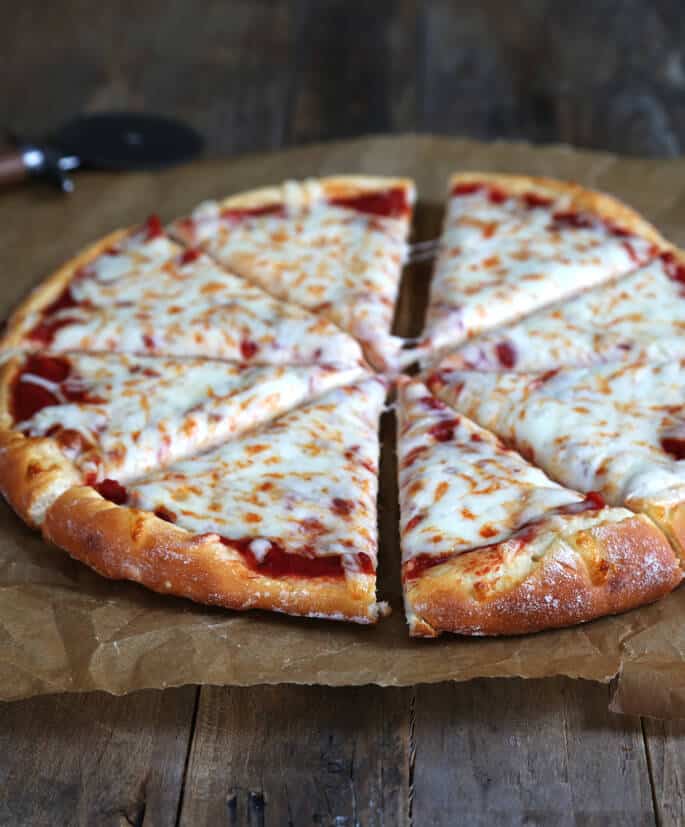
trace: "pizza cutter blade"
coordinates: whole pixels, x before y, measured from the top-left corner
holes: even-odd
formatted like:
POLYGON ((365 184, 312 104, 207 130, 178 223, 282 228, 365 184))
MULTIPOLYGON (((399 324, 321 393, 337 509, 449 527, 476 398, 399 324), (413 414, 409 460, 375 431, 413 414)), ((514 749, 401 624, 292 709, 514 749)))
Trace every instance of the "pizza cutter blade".
POLYGON ((0 183, 21 181, 30 177, 44 178, 53 181, 66 193, 74 188, 68 172, 82 167, 117 171, 132 170, 154 170, 191 160, 202 152, 203 140, 196 131, 184 123, 163 116, 141 113, 105 112, 80 116, 69 122, 44 141, 35 142, 17 141, 16 149, 0 157, 0 183))

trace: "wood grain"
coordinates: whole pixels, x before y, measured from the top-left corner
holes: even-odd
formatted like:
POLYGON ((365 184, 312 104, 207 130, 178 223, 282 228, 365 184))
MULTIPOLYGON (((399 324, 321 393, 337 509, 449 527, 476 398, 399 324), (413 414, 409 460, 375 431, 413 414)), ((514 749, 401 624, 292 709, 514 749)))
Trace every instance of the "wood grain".
POLYGON ((531 681, 478 681, 465 685, 417 687, 416 694, 412 817, 416 825, 447 824, 445 813, 459 813, 463 824, 484 825, 552 824, 557 825, 596 824, 644 825, 655 823, 645 750, 639 720, 611 715, 607 710, 607 688, 568 680, 531 681))
POLYGON ((685 823, 685 721, 660 721, 646 718, 643 723, 655 809, 660 827, 676 827, 685 823))
POLYGON ((0 706, 0 790, 0 824, 54 827, 58 825, 122 825, 171 825, 175 823, 188 751, 197 689, 189 687, 175 690, 141 692, 118 698, 99 693, 45 697, 0 706))
POLYGON ((285 686, 241 688, 202 688, 179 824, 189 827, 206 824, 251 825, 369 825, 408 825, 409 735, 409 690, 385 691, 376 687, 340 690, 322 687, 285 686))
POLYGON ((416 91, 416 0, 377 0, 371 3, 355 3, 354 13, 350 14, 350 3, 345 0, 299 0, 296 4, 298 21, 295 56, 296 73, 290 139, 294 142, 353 136, 362 134, 412 129, 415 123, 416 91))

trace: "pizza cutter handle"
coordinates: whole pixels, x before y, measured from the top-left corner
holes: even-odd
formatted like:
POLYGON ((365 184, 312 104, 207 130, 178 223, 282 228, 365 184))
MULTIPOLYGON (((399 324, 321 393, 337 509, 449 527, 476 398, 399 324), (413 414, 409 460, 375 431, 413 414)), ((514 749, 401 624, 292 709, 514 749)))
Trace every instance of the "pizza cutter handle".
POLYGON ((25 162, 24 153, 20 150, 11 150, 0 154, 0 185, 17 183, 27 179, 30 173, 29 168, 25 162))

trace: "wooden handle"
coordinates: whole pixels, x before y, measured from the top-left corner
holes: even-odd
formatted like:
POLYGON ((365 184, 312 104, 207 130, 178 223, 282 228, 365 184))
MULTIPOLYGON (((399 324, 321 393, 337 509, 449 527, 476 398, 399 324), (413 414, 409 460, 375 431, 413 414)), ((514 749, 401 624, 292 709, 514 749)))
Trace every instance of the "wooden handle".
POLYGON ((0 153, 0 185, 15 183, 23 180, 28 177, 28 170, 24 162, 22 152, 13 150, 5 153, 0 153))

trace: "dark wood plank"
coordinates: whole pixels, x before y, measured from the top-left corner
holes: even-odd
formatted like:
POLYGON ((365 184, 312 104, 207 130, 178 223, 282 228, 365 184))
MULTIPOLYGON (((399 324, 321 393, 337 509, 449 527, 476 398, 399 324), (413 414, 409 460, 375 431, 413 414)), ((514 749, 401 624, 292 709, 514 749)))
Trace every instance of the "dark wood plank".
POLYGON ((383 0, 350 3, 345 0, 297 0, 296 72, 290 139, 295 142, 355 136, 362 134, 414 129, 416 109, 416 0, 383 0))
POLYGON ((206 824, 253 825, 333 825, 343 827, 408 824, 410 690, 383 690, 377 687, 345 688, 282 686, 242 688, 202 688, 196 727, 185 786, 180 824, 190 827, 206 824))
POLYGON ((141 692, 118 698, 99 693, 45 697, 0 706, 0 753, 3 757, 0 769, 0 824, 13 826, 96 825, 103 827, 110 825, 173 825, 176 819, 189 744, 197 691, 193 686, 174 690, 141 692))
POLYGON ((430 0, 423 4, 419 25, 421 50, 420 129, 463 134, 479 138, 518 138, 535 141, 562 141, 627 153, 672 156, 681 153, 685 137, 685 40, 685 22, 679 0, 665 0, 652 4, 639 0, 625 0, 619 13, 611 0, 561 4, 551 0, 530 0, 524 4, 490 0, 430 0))
POLYGON ((643 723, 655 807, 660 827, 678 827, 685 824, 685 721, 662 721, 644 718, 643 723))
POLYGON ((655 823, 645 750, 639 720, 610 714, 607 710, 607 687, 567 680, 527 681, 517 679, 419 687, 416 692, 414 736, 415 760, 413 771, 413 820, 416 825, 450 824, 447 814, 459 813, 462 824, 474 825, 552 824, 557 825, 601 824, 646 825, 655 823))
POLYGON ((40 134, 83 110, 122 109, 151 110, 185 119, 206 135, 208 153, 216 154, 272 148, 282 144, 293 75, 290 3, 285 0, 208 0, 198 7, 180 0, 138 0, 114 5, 68 0, 57 6, 30 0, 3 8, 3 24, 0 28, 0 52, 3 56, 3 94, 0 99, 0 123, 32 135, 40 134))

